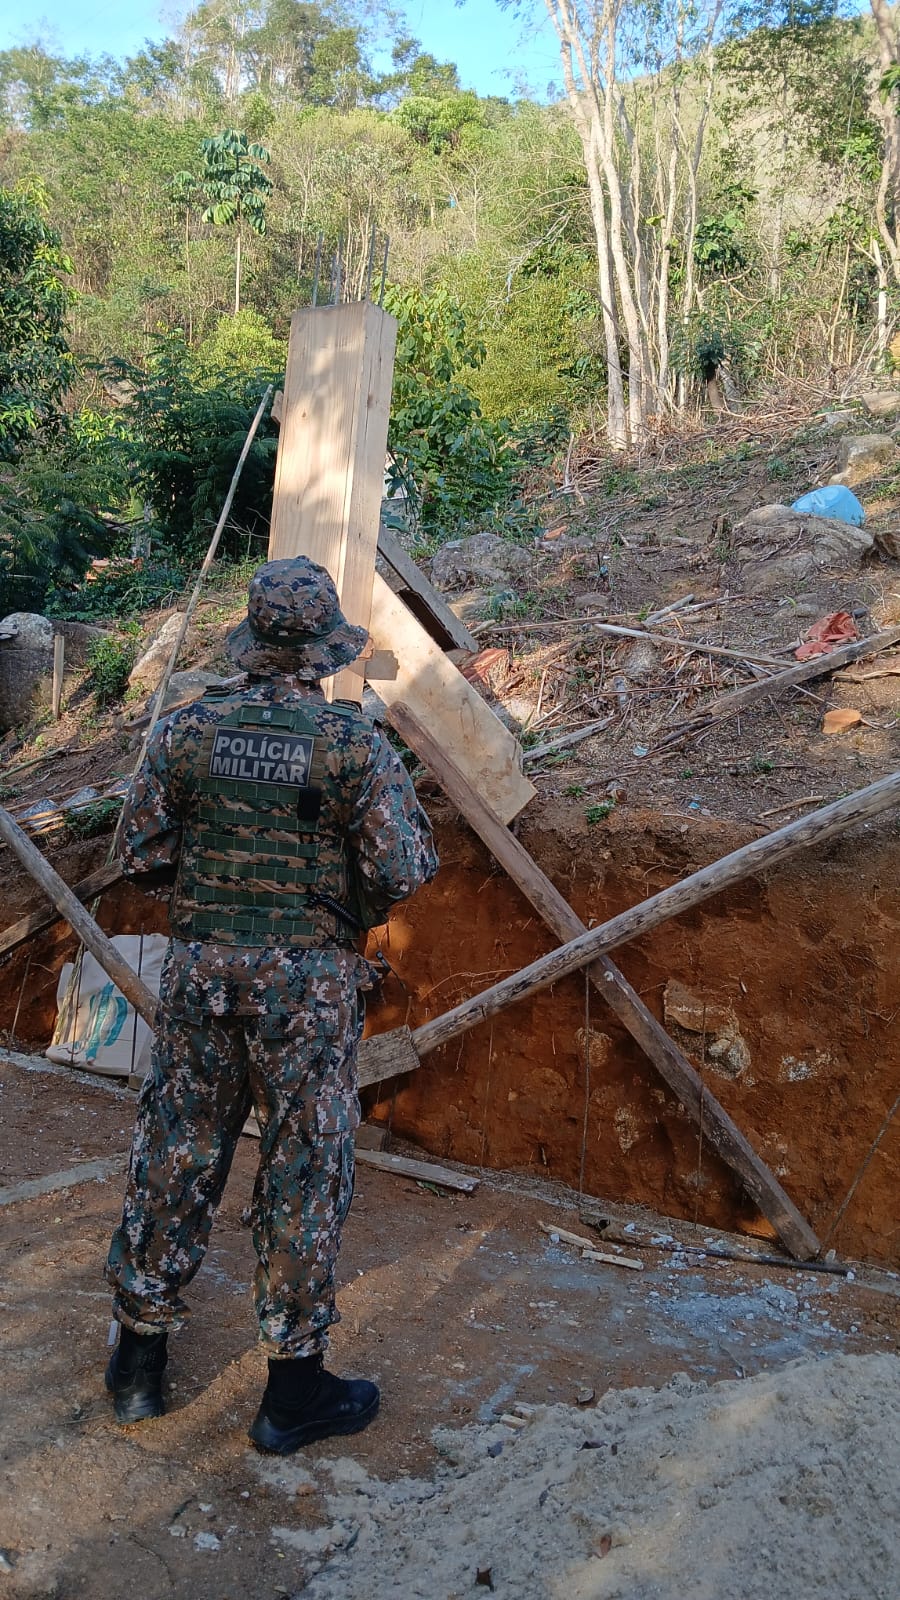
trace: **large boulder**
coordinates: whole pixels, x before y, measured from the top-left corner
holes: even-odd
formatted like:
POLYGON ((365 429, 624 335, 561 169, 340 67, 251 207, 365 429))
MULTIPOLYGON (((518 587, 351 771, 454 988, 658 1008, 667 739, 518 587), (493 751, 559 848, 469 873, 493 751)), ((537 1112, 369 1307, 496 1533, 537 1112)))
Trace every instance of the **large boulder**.
POLYGON ((129 676, 129 686, 145 693, 156 689, 162 680, 174 644, 184 619, 184 613, 175 612, 165 622, 136 661, 129 676))
POLYGON ((890 434, 872 434, 868 435, 845 435, 840 441, 838 452, 837 472, 830 480, 832 484, 841 484, 852 487, 879 475, 887 465, 896 460, 898 446, 890 434))
POLYGON ((900 389, 893 388, 865 393, 860 396, 861 403, 866 412, 871 416, 878 419, 885 419, 897 417, 900 413, 900 389))
POLYGON ((474 587, 489 588, 509 584, 511 580, 524 580, 530 576, 534 565, 534 554, 520 545, 492 534, 477 534, 458 540, 449 541, 440 547, 432 561, 432 581, 441 589, 450 590, 474 587))
POLYGON ((823 571, 855 569, 873 547, 874 537, 867 529, 854 527, 838 519, 799 514, 783 504, 763 506, 749 514, 733 528, 732 559, 741 569, 741 586, 751 592, 791 591, 823 571))
POLYGON ((12 613, 0 622, 0 733, 25 726, 35 713, 52 672, 54 626, 46 617, 32 613, 12 613))

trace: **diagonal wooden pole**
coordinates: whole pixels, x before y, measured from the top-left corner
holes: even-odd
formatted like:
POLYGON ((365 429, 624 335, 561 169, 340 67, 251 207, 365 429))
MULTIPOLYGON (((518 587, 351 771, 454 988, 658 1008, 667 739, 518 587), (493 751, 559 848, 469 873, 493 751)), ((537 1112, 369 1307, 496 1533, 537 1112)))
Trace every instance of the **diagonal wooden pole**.
POLYGON ((588 930, 541 869, 466 783, 454 765, 405 707, 390 711, 397 730, 435 774, 451 798, 546 921, 568 943, 408 1036, 403 1029, 365 1041, 360 1054, 360 1082, 369 1083, 419 1064, 418 1058, 472 1027, 509 1004, 590 963, 590 979, 646 1051, 696 1123, 702 1114, 705 1137, 736 1173, 793 1255, 803 1260, 819 1250, 816 1236, 771 1172, 615 966, 601 954, 754 873, 769 868, 807 845, 836 836, 855 822, 870 818, 900 803, 900 774, 888 778, 748 845, 597 928, 588 930))

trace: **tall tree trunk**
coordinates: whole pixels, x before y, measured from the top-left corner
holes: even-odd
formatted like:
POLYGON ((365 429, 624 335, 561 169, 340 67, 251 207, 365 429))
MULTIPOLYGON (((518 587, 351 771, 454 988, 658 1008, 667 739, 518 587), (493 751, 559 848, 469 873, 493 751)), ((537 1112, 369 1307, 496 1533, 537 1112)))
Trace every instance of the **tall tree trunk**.
POLYGON ((242 231, 239 224, 237 233, 235 269, 235 284, 234 315, 237 316, 240 310, 241 279, 242 261, 242 231))
MULTIPOLYGON (((882 169, 876 201, 876 215, 880 235, 888 256, 895 281, 900 283, 900 177, 900 122, 894 97, 890 94, 885 102, 878 101, 877 110, 882 129, 882 169)), ((880 68, 882 76, 898 63, 898 29, 897 8, 882 0, 870 0, 877 36, 880 68)))

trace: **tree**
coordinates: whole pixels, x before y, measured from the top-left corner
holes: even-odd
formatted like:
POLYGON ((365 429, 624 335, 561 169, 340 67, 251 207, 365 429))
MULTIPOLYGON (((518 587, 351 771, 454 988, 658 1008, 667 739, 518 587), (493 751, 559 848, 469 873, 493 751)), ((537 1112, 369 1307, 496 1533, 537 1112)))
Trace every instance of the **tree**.
MULTIPOLYGON (((694 140, 687 138, 681 88, 687 64, 700 57, 709 82, 713 44, 724 0, 661 0, 646 6, 639 0, 544 0, 559 41, 563 77, 570 111, 582 144, 596 244, 608 381, 608 437, 618 449, 644 439, 651 415, 671 404, 667 347, 668 272, 679 191, 687 163, 696 183, 706 123, 704 113, 698 119, 694 140), (648 92, 641 79, 648 73, 658 81, 665 67, 671 100, 666 126, 669 154, 652 175, 659 201, 656 223, 662 227, 654 268, 646 219, 647 184, 639 117, 648 92)), ((702 101, 708 112, 709 89, 702 101)))
POLYGON ((898 104, 900 93, 900 6, 888 4, 886 0, 871 0, 871 8, 875 22, 879 56, 880 77, 878 98, 883 139, 881 170, 876 203, 876 213, 879 232, 886 249, 895 281, 900 284, 900 118, 898 104))
POLYGON ((257 235, 264 235, 266 230, 266 202, 274 187, 257 163, 270 163, 270 152, 262 145, 248 142, 246 134, 227 128, 223 133, 202 141, 204 167, 201 182, 210 204, 203 214, 203 221, 219 226, 236 226, 235 279, 234 314, 240 312, 242 242, 244 223, 257 235))
POLYGON ((46 221, 46 203, 40 187, 29 192, 0 189, 0 457, 9 459, 24 442, 59 419, 59 403, 72 378, 74 362, 66 337, 66 315, 73 297, 65 280, 73 265, 62 252, 59 234, 46 221))

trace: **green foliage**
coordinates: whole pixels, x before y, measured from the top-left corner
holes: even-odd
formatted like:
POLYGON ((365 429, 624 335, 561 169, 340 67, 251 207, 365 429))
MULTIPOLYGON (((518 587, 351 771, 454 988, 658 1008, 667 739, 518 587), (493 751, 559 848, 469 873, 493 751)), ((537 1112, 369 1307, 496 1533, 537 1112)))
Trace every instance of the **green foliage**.
POLYGON ((496 513, 511 500, 517 461, 504 430, 481 415, 480 405, 463 377, 484 360, 484 343, 468 334, 464 314, 445 289, 440 288, 425 296, 421 291, 390 289, 384 303, 399 322, 389 446, 392 457, 391 489, 403 488, 412 498, 422 525, 450 535, 461 523, 481 513, 496 513))
POLYGON ((616 804, 614 798, 591 805, 585 810, 585 818, 589 825, 593 826, 608 818, 614 809, 616 804))
POLYGON ((113 796, 100 799, 76 810, 70 810, 65 813, 64 823, 67 831, 77 839, 89 839, 110 832, 115 825, 122 809, 123 801, 121 797, 113 796))
POLYGON ((25 441, 59 421, 59 402, 72 377, 74 364, 65 333, 65 320, 73 295, 63 280, 74 268, 62 250, 59 233, 47 223, 45 198, 40 187, 29 192, 0 189, 0 459, 9 459, 25 441))
POLYGON ((90 685, 97 708, 102 709, 121 700, 127 687, 129 675, 136 657, 136 645, 134 637, 120 637, 116 635, 110 635, 93 643, 89 653, 88 660, 90 685))
MULTIPOLYGON (((266 202, 273 189, 272 181, 262 172, 259 163, 268 164, 271 159, 270 152, 262 145, 248 142, 247 134, 227 128, 219 135, 205 139, 202 143, 203 169, 200 181, 210 203, 203 215, 203 221, 219 226, 229 226, 246 222, 253 232, 262 235, 266 229, 266 202)), ((178 177, 182 185, 189 179, 189 174, 183 174, 178 177)))
POLYGON ((91 557, 108 555, 119 537, 115 519, 127 492, 126 444, 118 424, 85 411, 77 414, 60 427, 52 441, 37 440, 19 452, 18 458, 0 473, 0 611, 41 610, 50 586, 71 587, 80 581, 91 557))
MULTIPOLYGON (((180 333, 158 340, 144 367, 119 367, 117 372, 134 386, 133 396, 125 410, 132 433, 132 487, 151 508, 168 554, 177 562, 190 561, 203 553, 222 507, 235 466, 266 383, 277 373, 205 370, 190 351, 180 333)), ((221 546, 222 556, 236 558, 250 549, 262 551, 266 541, 271 508, 277 429, 268 414, 260 427, 245 464, 221 546)))
POLYGON ((258 312, 244 308, 236 315, 221 316, 211 334, 199 344, 196 353, 198 367, 213 381, 219 376, 230 373, 246 375, 279 372, 284 368, 287 351, 286 342, 275 337, 270 326, 258 312))
POLYGON ((58 580, 48 592, 44 606, 45 615, 76 621, 92 622, 101 619, 115 619, 123 622, 137 617, 147 610, 175 605, 185 589, 187 578, 186 570, 164 559, 150 559, 137 564, 127 561, 115 562, 90 581, 72 582, 67 586, 58 580))

